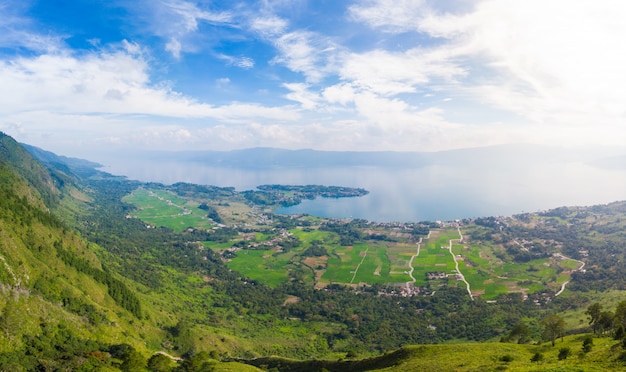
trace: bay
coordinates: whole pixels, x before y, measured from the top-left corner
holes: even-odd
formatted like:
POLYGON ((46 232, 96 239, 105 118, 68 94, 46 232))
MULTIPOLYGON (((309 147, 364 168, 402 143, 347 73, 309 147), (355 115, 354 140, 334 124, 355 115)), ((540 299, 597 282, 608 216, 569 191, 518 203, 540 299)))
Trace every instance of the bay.
POLYGON ((468 162, 450 162, 413 167, 351 166, 323 167, 274 167, 263 169, 213 166, 199 162, 135 159, 126 159, 105 163, 104 171, 137 180, 169 184, 183 182, 235 188, 239 190, 251 190, 262 184, 304 185, 311 184, 361 187, 371 192, 364 197, 352 198, 307 200, 296 206, 278 209, 276 213, 295 214, 304 213, 322 217, 345 218, 359 218, 382 222, 409 222, 459 219, 473 217, 506 215, 543 210, 563 206, 603 204, 626 199, 626 171, 622 168, 603 168, 578 160, 518 162, 483 162, 475 164, 468 162))

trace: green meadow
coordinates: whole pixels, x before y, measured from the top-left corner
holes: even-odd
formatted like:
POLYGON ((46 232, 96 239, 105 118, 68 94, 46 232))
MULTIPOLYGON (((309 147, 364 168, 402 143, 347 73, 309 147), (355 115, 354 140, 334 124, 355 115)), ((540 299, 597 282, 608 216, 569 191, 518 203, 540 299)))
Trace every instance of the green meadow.
POLYGON ((236 257, 227 262, 227 266, 232 269, 245 274, 249 278, 260 281, 270 286, 274 287, 284 282, 288 279, 287 274, 287 270, 290 265, 290 255, 283 254, 281 255, 275 255, 273 250, 243 250, 238 252, 236 257))
POLYGON ((137 211, 133 212, 133 217, 138 218, 147 223, 154 226, 169 228, 177 232, 181 232, 190 227, 201 228, 211 228, 213 224, 206 216, 206 212, 198 208, 198 205, 180 197, 171 192, 162 190, 151 190, 140 188, 124 198, 124 202, 132 204, 137 207, 137 211))

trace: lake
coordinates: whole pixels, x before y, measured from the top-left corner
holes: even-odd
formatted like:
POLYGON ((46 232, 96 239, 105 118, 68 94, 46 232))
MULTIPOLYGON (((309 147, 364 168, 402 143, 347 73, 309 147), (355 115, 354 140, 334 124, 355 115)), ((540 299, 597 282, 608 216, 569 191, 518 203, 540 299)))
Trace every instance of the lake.
POLYGON ((355 198, 307 200, 297 206, 278 209, 278 213, 305 213, 322 217, 359 218, 382 222, 400 221, 405 222, 452 220, 471 217, 507 215, 543 210, 563 206, 603 204, 626 199, 626 169, 604 169, 579 161, 533 161, 532 163, 490 162, 472 165, 470 161, 459 164, 450 163, 407 168, 399 167, 391 168, 372 166, 312 167, 276 167, 261 170, 211 166, 196 162, 168 161, 152 161, 137 159, 104 162, 104 171, 142 181, 153 181, 167 184, 182 182, 220 186, 232 186, 239 190, 250 190, 261 184, 280 184, 301 185, 312 184, 362 187, 371 192, 363 197, 355 198))

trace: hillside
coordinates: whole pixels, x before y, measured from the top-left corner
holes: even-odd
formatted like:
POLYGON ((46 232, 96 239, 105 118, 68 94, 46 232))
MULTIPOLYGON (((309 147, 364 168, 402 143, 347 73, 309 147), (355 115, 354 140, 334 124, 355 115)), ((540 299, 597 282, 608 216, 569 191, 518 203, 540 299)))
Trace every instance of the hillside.
MULTIPOLYGON (((10 137, 2 135, 0 141, 2 152, 0 159, 0 261, 0 369, 10 371, 52 369, 75 370, 134 370, 133 364, 146 365, 146 360, 154 351, 146 344, 144 333, 152 333, 163 339, 166 332, 150 322, 137 322, 145 317, 139 297, 132 288, 132 283, 117 274, 98 257, 101 248, 80 237, 73 228, 54 215, 50 210, 67 211, 66 206, 78 203, 72 197, 73 191, 58 182, 60 173, 52 174, 10 137)), ((206 356, 203 362, 211 360, 206 356)))
MULTIPOLYGON (((566 362, 555 360, 559 346, 529 344, 548 341, 542 321, 557 313, 568 322, 559 334, 591 332, 585 309, 599 301, 613 321, 596 336, 594 349, 582 358, 610 369, 621 364, 621 343, 606 336, 618 331, 623 282, 611 272, 620 273, 623 203, 592 207, 567 208, 506 218, 465 221, 446 226, 429 223, 398 226, 375 225, 362 220, 339 221, 303 216, 272 215, 274 205, 310 196, 275 186, 249 193, 226 188, 179 183, 173 185, 147 184, 112 176, 89 167, 89 162, 71 160, 29 147, 29 152, 7 135, 0 136, 0 261, 0 370, 148 370, 157 371, 244 370, 241 361, 263 369, 298 370, 423 370, 428 364, 440 370, 535 369, 573 365, 574 354, 566 362), (463 271, 475 291, 471 296, 456 275, 447 273, 445 279, 427 280, 429 266, 463 271), (424 290, 404 297, 398 289, 409 288, 408 282, 424 290), (546 355, 542 365, 529 362, 536 351, 546 355), (519 270, 519 277, 502 275, 514 266, 519 270), (419 241, 424 251, 409 263, 419 241), (562 295, 555 296, 565 279, 570 281, 562 295), (470 360, 472 353, 481 353, 485 359, 470 360), (408 346, 451 342, 455 345, 408 346), (579 268, 581 259, 588 265, 584 274, 579 268), (557 259, 551 254, 568 255, 571 259, 557 259), (453 262, 461 257, 464 261, 456 269, 453 262), (428 362, 433 354, 441 364, 428 362)), ((582 336, 572 336, 565 339, 573 353, 578 353, 582 336)), ((339 188, 307 187, 321 193, 339 188)))
POLYGON ((375 371, 397 372, 412 371, 484 371, 591 371, 624 370, 624 355, 618 342, 609 338, 591 338, 591 346, 584 351, 582 345, 588 336, 584 335, 563 337, 554 348, 550 344, 534 345, 526 345, 502 343, 486 343, 408 346, 401 349, 378 357, 358 360, 328 361, 300 361, 277 358, 260 358, 251 362, 255 365, 287 372, 321 371, 322 370, 342 372, 375 371))

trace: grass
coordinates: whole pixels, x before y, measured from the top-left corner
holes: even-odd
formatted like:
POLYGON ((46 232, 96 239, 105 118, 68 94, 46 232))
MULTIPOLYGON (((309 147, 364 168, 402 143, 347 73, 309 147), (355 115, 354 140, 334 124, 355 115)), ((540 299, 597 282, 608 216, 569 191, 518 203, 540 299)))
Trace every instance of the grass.
POLYGON ((592 350, 587 353, 582 353, 582 341, 587 335, 566 336, 563 341, 559 339, 554 347, 547 343, 537 345, 501 343, 460 343, 452 344, 407 346, 399 350, 376 357, 361 360, 315 361, 300 361, 278 358, 262 358, 248 362, 268 368, 276 368, 282 371, 326 370, 331 371, 385 371, 389 372, 402 371, 487 371, 592 371, 623 370, 626 366, 619 358, 622 352, 617 341, 604 337, 594 338, 592 350), (565 360, 559 360, 558 356, 561 348, 569 348, 570 354, 565 360), (544 358, 537 362, 530 361, 537 352, 544 358))
POLYGON ((201 228, 211 228, 214 224, 206 217, 206 212, 200 209, 195 205, 171 192, 160 190, 149 190, 141 188, 136 190, 130 195, 122 199, 126 202, 135 205, 139 209, 132 215, 151 225, 170 228, 177 232, 181 232, 190 227, 201 228))
POLYGON ((237 256, 226 264, 231 269, 244 273, 248 277, 252 279, 261 281, 270 286, 276 287, 287 280, 287 274, 286 269, 290 264, 290 259, 289 255, 274 255, 274 251, 270 250, 244 250, 237 252, 237 256))

